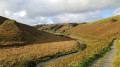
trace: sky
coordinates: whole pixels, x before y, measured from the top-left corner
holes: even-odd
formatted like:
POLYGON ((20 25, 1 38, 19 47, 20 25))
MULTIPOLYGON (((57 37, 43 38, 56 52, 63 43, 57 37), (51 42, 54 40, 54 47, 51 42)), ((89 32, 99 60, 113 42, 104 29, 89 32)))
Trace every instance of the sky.
POLYGON ((63 23, 73 23, 90 22, 95 21, 109 17, 117 15, 120 15, 120 0, 0 0, 0 16, 3 16, 8 18, 13 19, 21 23, 28 24, 28 25, 45 24, 63 23))

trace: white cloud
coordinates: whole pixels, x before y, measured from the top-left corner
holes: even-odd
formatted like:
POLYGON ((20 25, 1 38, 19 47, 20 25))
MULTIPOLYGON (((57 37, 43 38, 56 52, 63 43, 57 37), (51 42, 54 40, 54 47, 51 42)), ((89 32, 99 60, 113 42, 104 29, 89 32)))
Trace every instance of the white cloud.
POLYGON ((47 22, 47 24, 53 24, 55 23, 51 20, 52 21, 47 22))
MULTIPOLYGON (((23 23, 31 25, 35 24, 48 23, 60 23, 77 22, 84 22, 84 21, 88 22, 97 20, 102 19, 101 15, 101 11, 105 9, 109 9, 118 8, 120 5, 120 0, 0 0, 0 15, 3 16, 11 18, 23 23), (46 22, 48 18, 51 18, 52 20, 48 22, 46 22)), ((117 15, 120 14, 120 9, 118 9, 113 12, 113 15, 117 15)))
POLYGON ((115 9, 111 15, 112 16, 120 15, 120 8, 117 8, 116 11, 115 9))
POLYGON ((20 17, 22 17, 26 16, 26 11, 22 11, 18 14, 20 14, 20 17))
POLYGON ((86 12, 77 14, 71 14, 67 13, 66 15, 66 13, 64 14, 52 16, 46 17, 39 16, 39 17, 32 18, 25 16, 22 17, 20 16, 21 12, 24 12, 24 11, 20 11, 20 12, 14 13, 12 17, 10 18, 13 19, 14 19, 22 23, 29 24, 29 25, 42 24, 47 24, 62 23, 66 23, 77 22, 75 23, 84 22, 89 22, 102 19, 101 13, 103 12, 101 11, 86 12))
POLYGON ((0 0, 0 15, 3 16, 9 17, 9 16, 18 11, 21 9, 21 5, 18 5, 23 1, 21 0, 0 0))
POLYGON ((33 0, 29 1, 31 0, 26 0, 25 3, 25 5, 28 15, 32 17, 35 16, 49 16, 61 14, 66 13, 79 13, 84 12, 97 10, 108 9, 114 8, 120 6, 120 0, 33 0))
POLYGON ((52 18, 53 21, 57 23, 64 23, 77 22, 77 23, 80 22, 89 22, 102 19, 101 12, 102 11, 95 11, 91 12, 88 12, 76 14, 65 14, 54 16, 52 18))
POLYGON ((14 15, 9 18, 19 21, 21 23, 32 25, 40 24, 45 23, 46 23, 47 17, 41 17, 41 16, 33 18, 29 18, 26 16, 22 16, 21 18, 20 13, 14 13, 16 14, 12 14, 14 15))
POLYGON ((9 17, 13 19, 19 19, 17 18, 23 17, 23 18, 27 15, 26 12, 27 11, 19 11, 21 12, 12 13, 14 14, 9 17))

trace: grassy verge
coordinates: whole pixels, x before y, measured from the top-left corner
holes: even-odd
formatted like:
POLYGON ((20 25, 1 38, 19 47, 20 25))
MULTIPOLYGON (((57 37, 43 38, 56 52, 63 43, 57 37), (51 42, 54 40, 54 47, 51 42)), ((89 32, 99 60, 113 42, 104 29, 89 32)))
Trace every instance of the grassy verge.
POLYGON ((91 63, 92 65, 92 61, 93 62, 97 59, 103 55, 108 51, 110 50, 110 46, 113 44, 113 40, 108 46, 109 47, 106 47, 101 50, 97 53, 92 55, 86 59, 82 61, 77 63, 77 67, 88 67, 91 63))
POLYGON ((117 50, 117 52, 114 57, 111 67, 120 67, 120 40, 117 39, 115 43, 115 47, 117 50))
POLYGON ((103 59, 101 59, 94 65, 90 67, 99 67, 102 63, 108 56, 110 53, 106 53, 102 58, 103 59))

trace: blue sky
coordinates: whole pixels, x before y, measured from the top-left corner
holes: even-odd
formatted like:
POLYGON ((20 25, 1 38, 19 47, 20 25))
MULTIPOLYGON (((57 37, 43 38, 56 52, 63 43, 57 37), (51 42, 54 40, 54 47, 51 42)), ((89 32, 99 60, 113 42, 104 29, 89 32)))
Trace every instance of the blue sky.
POLYGON ((108 17, 112 14, 113 10, 104 10, 101 15, 102 15, 103 18, 107 18, 108 17))
POLYGON ((49 16, 46 21, 47 22, 51 22, 52 20, 49 16))

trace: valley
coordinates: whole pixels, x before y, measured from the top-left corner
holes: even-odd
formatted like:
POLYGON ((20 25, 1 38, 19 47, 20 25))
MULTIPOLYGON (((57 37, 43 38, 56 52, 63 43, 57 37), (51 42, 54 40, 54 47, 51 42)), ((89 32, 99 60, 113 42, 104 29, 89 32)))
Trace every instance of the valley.
POLYGON ((120 67, 120 0, 0 0, 0 67, 120 67))
MULTIPOLYGON (((116 39, 115 46, 119 46, 117 40, 118 42, 120 34, 119 24, 120 25, 119 21, 120 21, 119 16, 120 15, 116 16, 93 22, 89 23, 75 23, 61 24, 43 25, 31 26, 19 23, 17 21, 5 18, 6 20, 1 21, 0 28, 0 52, 1 56, 0 61, 0 67, 33 67, 37 65, 38 63, 38 67, 43 64, 46 64, 41 67, 50 67, 48 66, 55 67, 87 67, 93 63, 93 62, 97 62, 92 66, 98 65, 97 64, 98 61, 95 61, 100 57, 105 55, 106 57, 106 52, 111 51, 112 51, 111 47, 115 38, 116 39)), ((115 67, 116 65, 115 63, 116 61, 113 57, 114 61, 110 63, 115 67)), ((115 58, 117 58, 116 55, 115 53, 115 58)), ((118 49, 117 52, 118 54, 118 49)))

